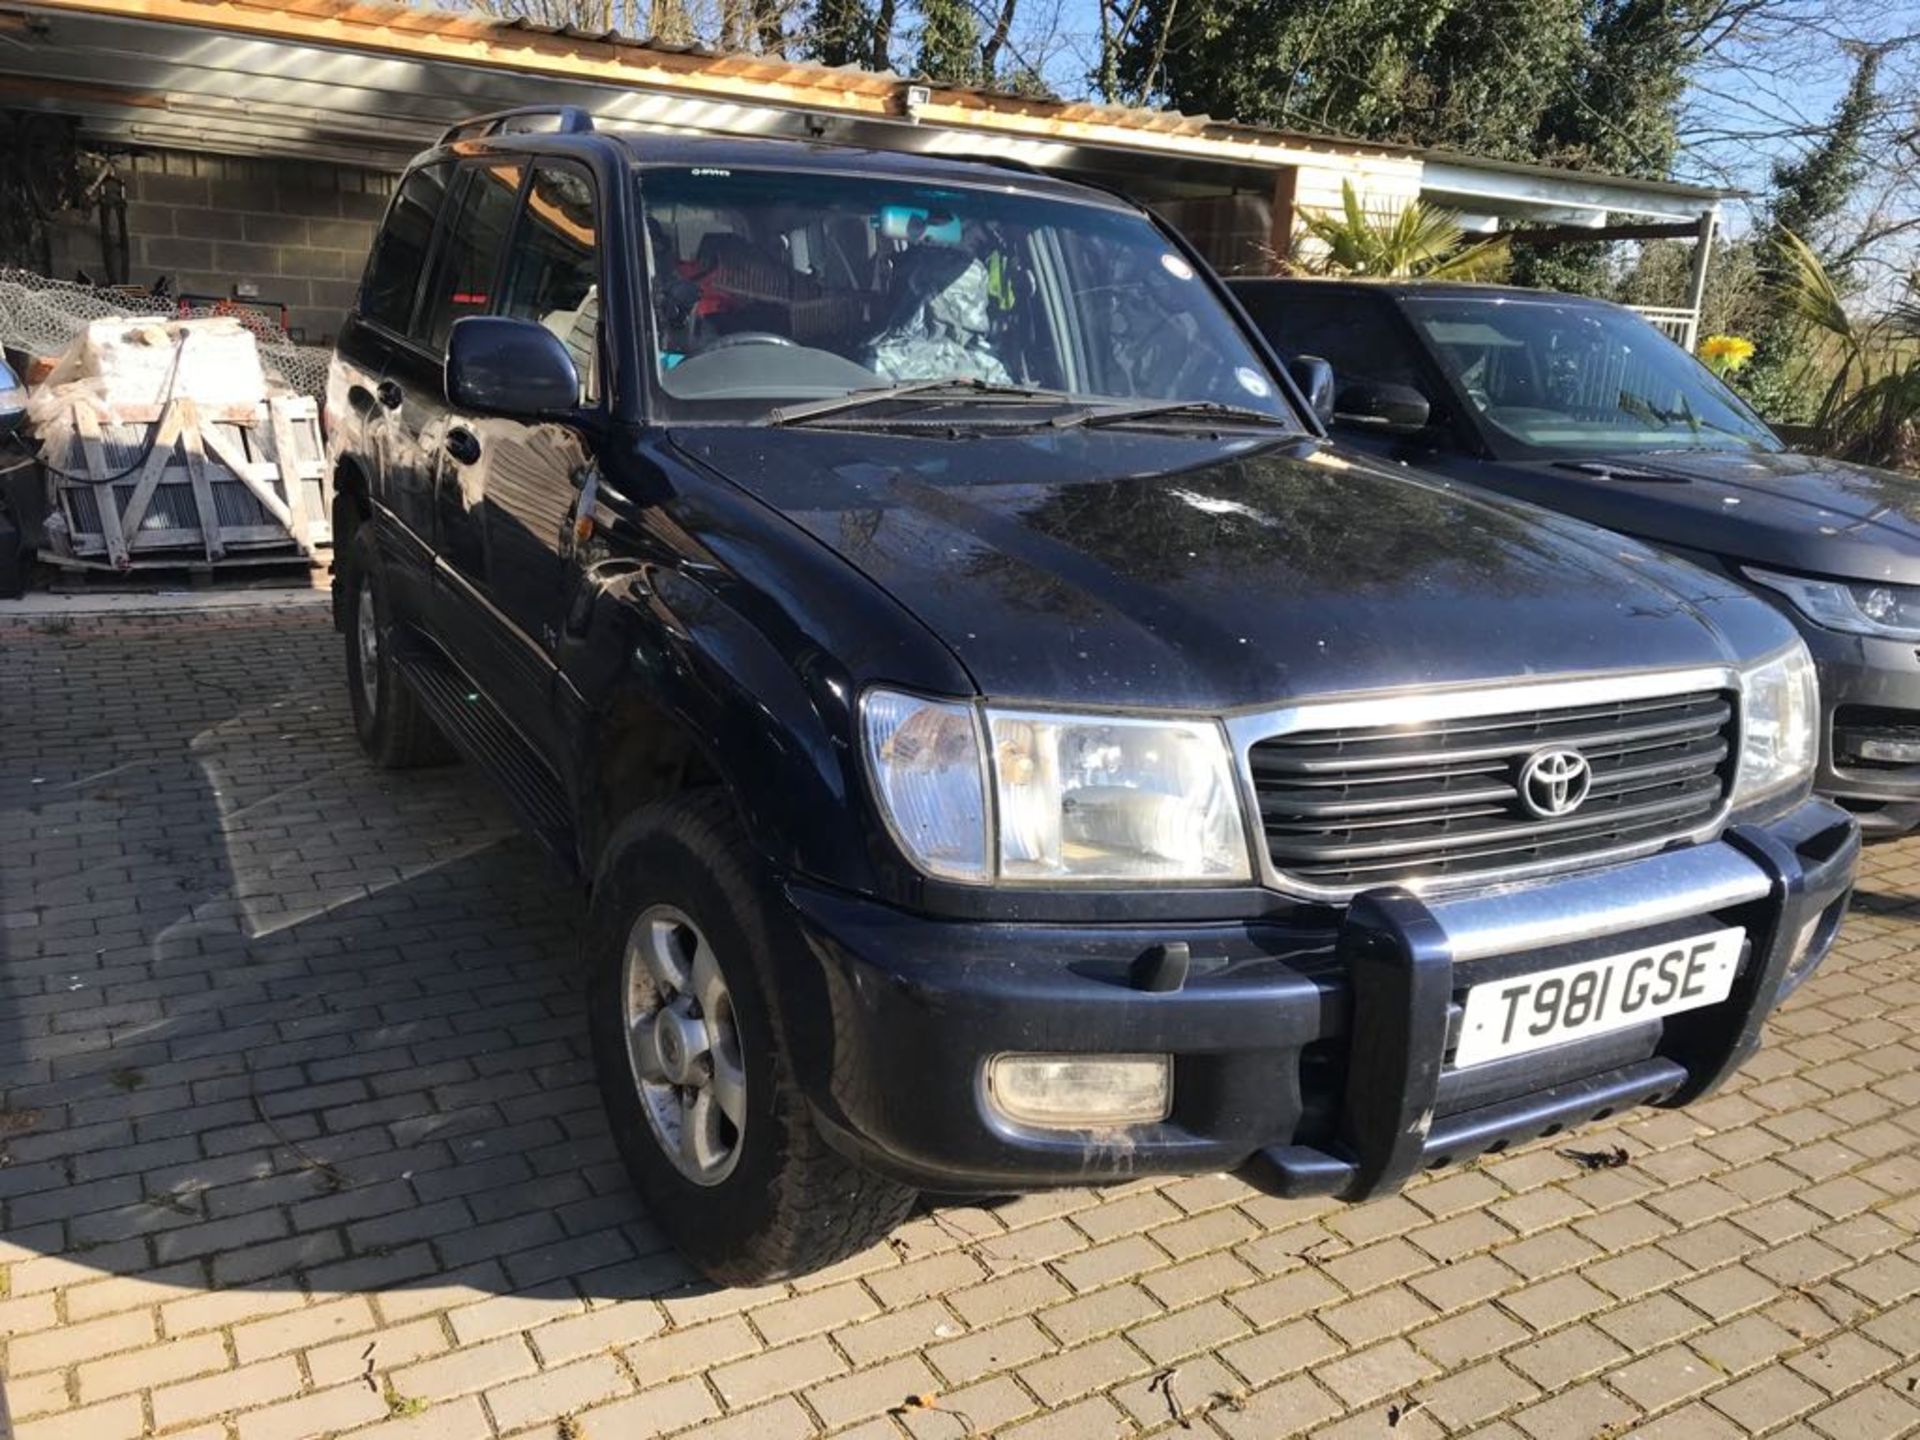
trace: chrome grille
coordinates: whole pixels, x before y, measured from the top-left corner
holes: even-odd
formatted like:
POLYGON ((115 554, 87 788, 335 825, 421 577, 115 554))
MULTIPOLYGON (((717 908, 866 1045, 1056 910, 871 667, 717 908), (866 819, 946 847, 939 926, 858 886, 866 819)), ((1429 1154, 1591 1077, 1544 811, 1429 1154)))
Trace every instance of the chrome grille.
POLYGON ((1685 836, 1718 814, 1728 798, 1737 757, 1737 696, 1733 691, 1709 690, 1502 713, 1293 731, 1252 743, 1247 755, 1272 864, 1279 875, 1330 889, 1348 889, 1565 862, 1685 836), (1540 819, 1522 801, 1519 775, 1528 758, 1547 748, 1576 750, 1592 764, 1592 785, 1586 800, 1569 815, 1540 819))

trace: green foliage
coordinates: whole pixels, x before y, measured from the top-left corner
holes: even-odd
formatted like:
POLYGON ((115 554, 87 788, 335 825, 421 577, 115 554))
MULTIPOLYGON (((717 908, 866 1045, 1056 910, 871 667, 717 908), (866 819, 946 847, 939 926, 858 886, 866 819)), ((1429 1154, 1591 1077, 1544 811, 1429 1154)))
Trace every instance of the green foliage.
POLYGON ((874 16, 864 0, 815 0, 802 26, 802 48, 806 57, 833 66, 855 65, 872 66, 872 35, 874 16))
POLYGON ((1789 230, 1780 237, 1777 263, 1782 276, 1774 291, 1778 305, 1799 336, 1817 341, 1826 379, 1810 416, 1823 452, 1862 463, 1912 466, 1920 454, 1920 344, 1920 278, 1910 278, 1904 299, 1876 322, 1862 322, 1848 313, 1844 288, 1811 245, 1789 230))
MULTIPOLYGON (((1821 265, 1821 279, 1837 287, 1845 275, 1827 275, 1821 254, 1812 247, 1845 205, 1864 174, 1861 140, 1879 105, 1876 89, 1881 53, 1869 49, 1860 55, 1852 80, 1819 144, 1795 161, 1775 163, 1766 215, 1756 241, 1761 283, 1769 294, 1790 294, 1804 291, 1807 258, 1821 265)), ((1799 423, 1813 419, 1814 396, 1800 381, 1812 362, 1807 316, 1788 313, 1768 317, 1753 333, 1759 350, 1746 382, 1770 419, 1799 423)))
POLYGON ((1143 0, 1143 17, 1124 37, 1114 73, 1125 99, 1159 96, 1180 109, 1251 122, 1340 132, 1361 138, 1445 146, 1497 158, 1562 161, 1645 175, 1665 174, 1674 151, 1674 112, 1697 40, 1700 0, 1317 0, 1143 0))
POLYGON ((1303 218, 1308 238, 1315 243, 1292 267, 1305 273, 1383 278, 1423 277, 1474 280, 1496 280, 1504 275, 1509 257, 1504 239, 1469 245, 1455 214, 1413 201, 1397 211, 1364 207, 1350 179, 1342 181, 1342 211, 1337 215, 1310 213, 1303 218))
POLYGON ((968 0, 920 0, 921 24, 916 72, 939 83, 964 86, 982 84, 981 30, 978 17, 968 0))

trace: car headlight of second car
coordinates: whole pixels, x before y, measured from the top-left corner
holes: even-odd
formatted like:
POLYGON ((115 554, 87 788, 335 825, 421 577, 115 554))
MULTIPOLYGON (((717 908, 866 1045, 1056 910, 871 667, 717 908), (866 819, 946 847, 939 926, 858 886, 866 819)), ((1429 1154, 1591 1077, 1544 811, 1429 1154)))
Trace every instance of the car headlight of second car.
POLYGON ((1790 575, 1747 566, 1744 573, 1752 580, 1787 597, 1800 612, 1819 626, 1837 631, 1903 641, 1920 641, 1920 587, 1790 575))
POLYGON ((1807 782, 1816 763, 1819 731, 1819 703, 1815 666, 1804 644, 1797 640, 1789 648, 1741 673, 1742 708, 1741 749, 1734 798, 1737 809, 1807 782))
POLYGON ((1226 736, 1217 720, 1078 714, 972 705, 875 688, 863 700, 862 728, 866 762, 882 812, 909 859, 927 874, 975 884, 1245 883, 1252 878, 1246 834, 1226 736))

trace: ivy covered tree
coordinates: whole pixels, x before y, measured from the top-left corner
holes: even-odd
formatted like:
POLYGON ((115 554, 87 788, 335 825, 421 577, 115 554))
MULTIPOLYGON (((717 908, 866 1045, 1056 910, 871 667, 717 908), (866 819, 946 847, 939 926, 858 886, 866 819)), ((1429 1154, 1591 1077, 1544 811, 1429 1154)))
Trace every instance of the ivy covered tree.
POLYGON ((963 86, 978 85, 984 80, 980 19, 969 0, 920 0, 920 34, 915 68, 917 73, 940 83, 963 86))
MULTIPOLYGON (((1861 140, 1879 109, 1877 86, 1883 51, 1871 47, 1860 52, 1851 81, 1820 141, 1799 158, 1773 165, 1768 202, 1754 241, 1761 288, 1772 296, 1791 289, 1799 272, 1794 241, 1801 240, 1836 285, 1846 284, 1845 265, 1826 249, 1833 221, 1842 213, 1867 169, 1861 140)), ((1799 380, 1808 359, 1808 328, 1796 320, 1790 307, 1773 306, 1753 337, 1758 350, 1741 377, 1742 387, 1768 418, 1797 423, 1808 419, 1818 398, 1799 380)))

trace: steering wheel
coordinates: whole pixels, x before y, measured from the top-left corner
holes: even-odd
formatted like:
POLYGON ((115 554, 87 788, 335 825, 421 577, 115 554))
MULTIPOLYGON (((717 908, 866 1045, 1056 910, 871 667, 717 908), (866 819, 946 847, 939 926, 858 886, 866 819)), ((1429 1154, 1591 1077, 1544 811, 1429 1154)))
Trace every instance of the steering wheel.
POLYGON ((789 337, 774 332, 760 331, 740 331, 721 336, 701 347, 700 353, 704 354, 724 349, 748 345, 770 345, 797 348, 797 343, 789 337))

